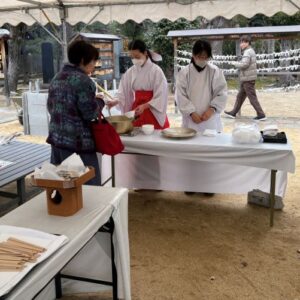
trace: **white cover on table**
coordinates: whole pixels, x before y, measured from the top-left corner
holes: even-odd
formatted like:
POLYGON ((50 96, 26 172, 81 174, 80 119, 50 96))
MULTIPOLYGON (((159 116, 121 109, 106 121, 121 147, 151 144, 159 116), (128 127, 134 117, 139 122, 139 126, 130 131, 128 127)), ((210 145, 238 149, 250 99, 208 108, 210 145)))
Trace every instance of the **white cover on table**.
POLYGON ((122 137, 126 152, 130 152, 154 155, 184 159, 217 163, 222 163, 261 168, 286 171, 293 173, 295 170, 295 157, 289 144, 274 144, 262 143, 254 145, 242 144, 236 144, 232 142, 231 134, 222 133, 214 137, 206 137, 199 134, 195 137, 190 139, 166 139, 160 135, 160 131, 156 130, 154 135, 146 136, 141 134, 133 137, 122 137))
MULTIPOLYGON (((87 186, 83 186, 83 208, 74 215, 69 217, 52 216, 47 214, 46 197, 44 192, 28 202, 9 213, 0 219, 0 224, 19 226, 40 230, 51 233, 64 234, 69 238, 69 242, 52 256, 40 264, 9 294, 8 299, 20 300, 31 299, 55 276, 66 263, 71 258, 92 238, 101 226, 107 222, 112 214, 115 225, 114 239, 115 253, 115 259, 118 276, 118 289, 119 297, 125 299, 131 299, 130 288, 129 244, 128 239, 128 218, 127 209, 128 193, 126 189, 116 189, 87 186)), ((88 260, 81 262, 77 269, 79 273, 83 266, 97 265, 98 253, 96 258, 87 254, 88 260)), ((52 299, 44 296, 43 300, 52 299)), ((112 270, 106 270, 108 273, 112 270)))
POLYGON ((26 228, 11 226, 0 225, 0 242, 7 241, 8 238, 12 237, 47 249, 45 252, 41 253, 36 262, 28 263, 25 264, 25 268, 21 271, 17 272, 0 272, 0 296, 1 296, 7 293, 33 268, 51 255, 56 251, 69 240, 67 237, 63 235, 59 236, 39 231, 26 228))
MULTIPOLYGON (((126 152, 143 153, 160 156, 156 157, 124 154, 116 156, 116 185, 131 188, 161 189, 175 191, 188 191, 218 193, 246 193, 253 189, 260 189, 266 192, 270 192, 270 169, 284 170, 277 172, 276 189, 275 194, 284 197, 287 183, 287 171, 293 172, 295 167, 295 159, 290 145, 263 144, 255 145, 242 145, 232 144, 230 134, 219 134, 215 137, 198 136, 192 139, 180 140, 171 140, 161 137, 158 131, 155 135, 149 136, 140 135, 133 137, 122 137, 126 152)), ((102 174, 103 182, 111 174, 109 157, 103 156, 102 174)))

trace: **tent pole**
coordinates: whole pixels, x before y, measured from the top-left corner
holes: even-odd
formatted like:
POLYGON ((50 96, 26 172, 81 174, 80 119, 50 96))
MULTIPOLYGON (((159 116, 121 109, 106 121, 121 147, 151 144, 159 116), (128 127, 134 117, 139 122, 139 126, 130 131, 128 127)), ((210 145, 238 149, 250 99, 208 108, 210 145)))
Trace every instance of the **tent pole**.
POLYGON ((62 32, 62 42, 63 58, 63 63, 67 63, 68 61, 68 57, 67 53, 68 49, 67 28, 67 24, 66 20, 67 16, 67 11, 65 6, 62 0, 57 0, 57 1, 59 5, 59 15, 61 20, 62 32))
MULTIPOLYGON (((173 90, 175 90, 176 84, 176 80, 178 73, 177 63, 179 62, 177 60, 178 54, 177 50, 178 46, 178 40, 179 39, 175 38, 171 41, 173 41, 174 53, 174 76, 173 81, 174 83, 173 90)), ((174 103, 175 107, 175 113, 178 113, 178 110, 176 102, 174 103)))
POLYGON ((68 61, 68 56, 67 51, 68 47, 67 34, 67 27, 65 19, 62 19, 62 35, 63 41, 62 45, 63 49, 63 63, 67 63, 68 61))
POLYGON ((99 7, 99 11, 88 21, 80 31, 80 32, 75 35, 71 40, 69 43, 71 44, 72 42, 78 38, 79 35, 80 37, 80 33, 81 33, 85 30, 87 26, 91 24, 96 17, 98 16, 101 11, 103 11, 104 8, 103 7, 99 7))
POLYGON ((28 10, 27 13, 27 14, 37 22, 46 32, 60 44, 62 44, 62 41, 51 32, 42 24, 32 15, 31 14, 28 10))
POLYGON ((8 82, 7 62, 6 53, 5 44, 5 40, 4 38, 0 40, 1 44, 1 48, 2 62, 3 67, 4 81, 4 88, 6 100, 6 105, 9 106, 11 102, 10 98, 9 97, 10 94, 8 82))

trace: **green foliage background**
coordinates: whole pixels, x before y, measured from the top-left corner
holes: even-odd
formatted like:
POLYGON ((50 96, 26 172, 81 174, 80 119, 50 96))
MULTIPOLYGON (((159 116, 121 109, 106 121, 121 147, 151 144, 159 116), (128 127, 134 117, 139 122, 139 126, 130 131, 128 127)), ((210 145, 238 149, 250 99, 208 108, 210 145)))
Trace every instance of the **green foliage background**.
MULTIPOLYGON (((111 33, 121 36, 125 43, 133 39, 143 39, 150 48, 163 56, 163 60, 161 66, 169 79, 172 79, 174 60, 173 62, 174 53, 172 40, 166 36, 170 30, 180 30, 206 28, 212 24, 214 20, 210 21, 202 17, 199 17, 191 22, 184 19, 179 19, 174 22, 164 19, 156 23, 146 20, 139 24, 131 20, 123 24, 113 22, 107 25, 97 22, 90 25, 85 28, 84 32, 107 33, 111 33)), ((267 17, 263 15, 258 14, 249 19, 239 14, 226 23, 227 27, 263 26, 296 25, 300 24, 300 11, 293 16, 289 16, 283 13, 278 13, 271 17, 267 17)), ((58 63, 61 56, 61 46, 38 25, 36 24, 27 28, 27 38, 24 42, 24 49, 33 54, 39 54, 41 51, 41 43, 47 41, 53 43, 54 49, 54 57, 58 63)), ((236 41, 224 41, 223 46, 223 55, 235 54, 236 41)), ((81 29, 86 25, 79 23, 73 27, 69 26, 70 37, 81 29)), ((180 50, 191 50, 192 46, 192 41, 179 45, 180 50)), ((262 40, 255 42, 255 47, 258 53, 262 44, 262 40)), ((275 51, 280 51, 280 39, 275 43, 275 51)), ((48 24, 46 28, 53 32, 53 28, 48 24)), ((61 28, 55 25, 56 31, 61 32, 61 28)), ((299 41, 293 41, 293 43, 299 43, 299 41)), ((10 25, 4 26, 9 29, 10 25)))

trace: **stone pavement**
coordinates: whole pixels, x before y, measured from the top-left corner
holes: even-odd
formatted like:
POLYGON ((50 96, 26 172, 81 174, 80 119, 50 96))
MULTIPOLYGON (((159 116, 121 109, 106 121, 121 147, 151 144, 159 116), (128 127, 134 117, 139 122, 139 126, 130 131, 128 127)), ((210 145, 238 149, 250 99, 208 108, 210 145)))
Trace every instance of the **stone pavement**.
POLYGON ((8 107, 0 107, 0 124, 2 123, 6 123, 18 119, 16 108, 12 106, 8 107))
POLYGON ((0 124, 3 123, 9 122, 18 119, 17 115, 17 111, 16 107, 12 104, 8 107, 6 106, 6 102, 4 96, 2 95, 0 95, 0 124))

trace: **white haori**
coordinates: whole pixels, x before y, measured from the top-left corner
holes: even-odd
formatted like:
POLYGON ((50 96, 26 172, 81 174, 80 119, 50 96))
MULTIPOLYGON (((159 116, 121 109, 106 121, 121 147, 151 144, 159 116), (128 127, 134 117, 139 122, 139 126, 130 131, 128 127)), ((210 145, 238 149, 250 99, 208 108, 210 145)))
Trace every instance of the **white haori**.
POLYGON ((166 78, 163 72, 159 66, 154 63, 148 58, 146 62, 142 67, 133 65, 122 77, 117 95, 117 97, 120 102, 120 106, 122 113, 124 113, 132 110, 132 106, 135 100, 135 91, 153 91, 153 96, 152 100, 148 102, 150 105, 150 109, 153 114, 160 125, 160 127, 164 125, 166 119, 166 115, 168 99, 168 87, 166 78))
POLYGON ((182 120, 182 127, 191 128, 201 132, 207 129, 216 129, 219 133, 223 129, 220 114, 224 109, 227 101, 227 84, 222 71, 216 66, 210 63, 208 63, 204 70, 200 72, 198 72, 192 63, 182 69, 177 76, 175 99, 179 109, 183 115, 182 120), (190 115, 191 113, 196 112, 201 115, 211 106, 216 109, 216 112, 209 120, 202 122, 199 124, 194 123, 190 115))

